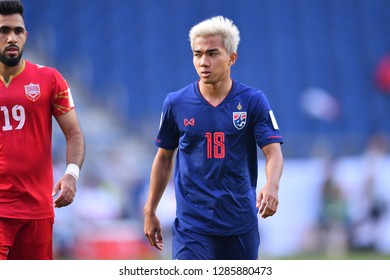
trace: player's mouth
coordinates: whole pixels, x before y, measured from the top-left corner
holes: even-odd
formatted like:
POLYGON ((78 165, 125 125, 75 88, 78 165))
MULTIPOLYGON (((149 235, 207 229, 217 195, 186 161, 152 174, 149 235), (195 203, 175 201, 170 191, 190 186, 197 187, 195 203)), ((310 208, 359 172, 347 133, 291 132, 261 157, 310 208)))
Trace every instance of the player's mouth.
POLYGON ((5 51, 8 55, 13 56, 17 56, 19 53, 19 48, 16 46, 10 46, 6 48, 5 51))
POLYGON ((211 74, 211 72, 207 71, 202 71, 201 74, 202 77, 206 78, 210 76, 211 74))

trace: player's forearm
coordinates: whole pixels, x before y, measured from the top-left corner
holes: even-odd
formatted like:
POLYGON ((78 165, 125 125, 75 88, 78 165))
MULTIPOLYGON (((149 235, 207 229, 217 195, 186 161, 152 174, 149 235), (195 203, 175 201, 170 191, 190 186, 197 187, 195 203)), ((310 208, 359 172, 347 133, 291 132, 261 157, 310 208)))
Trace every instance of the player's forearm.
POLYGON ((274 158, 269 159, 266 165, 266 176, 268 184, 272 186, 278 190, 279 188, 279 182, 282 174, 283 166, 283 159, 274 157, 274 158))
POLYGON ((73 133, 66 139, 67 143, 66 148, 66 158, 67 164, 72 163, 78 165, 80 169, 84 161, 85 155, 85 142, 84 137, 81 131, 78 131, 73 133))
POLYGON ((162 197, 167 185, 168 185, 171 174, 173 164, 171 160, 166 160, 164 161, 156 159, 153 163, 150 178, 150 186, 149 195, 146 203, 144 209, 144 215, 154 215, 156 211, 158 205, 162 197))
POLYGON ((279 182, 282 174, 283 168, 283 156, 280 148, 280 144, 276 143, 277 144, 270 144, 273 146, 268 147, 265 151, 266 162, 265 169, 266 177, 267 181, 270 185, 275 187, 277 190, 279 187, 279 182))
POLYGON ((166 184, 161 183, 155 184, 157 183, 151 183, 148 198, 144 208, 144 214, 147 215, 155 215, 158 205, 161 199, 166 188, 166 184))

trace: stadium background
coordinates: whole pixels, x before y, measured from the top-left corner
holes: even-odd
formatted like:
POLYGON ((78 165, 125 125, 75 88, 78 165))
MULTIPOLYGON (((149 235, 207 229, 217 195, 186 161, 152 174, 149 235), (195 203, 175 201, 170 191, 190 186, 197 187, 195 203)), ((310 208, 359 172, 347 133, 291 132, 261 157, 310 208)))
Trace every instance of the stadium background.
MULTIPOLYGON (((37 63, 55 67, 63 73, 71 87, 87 142, 87 153, 75 202, 67 208, 56 210, 55 237, 55 258, 74 259, 129 259, 170 258, 170 224, 174 215, 174 195, 170 184, 159 208, 166 244, 162 253, 152 250, 144 238, 142 209, 147 191, 150 167, 156 149, 153 144, 158 127, 161 106, 167 92, 176 90, 197 79, 188 39, 188 32, 192 25, 208 17, 221 14, 234 20, 241 32, 238 63, 231 69, 233 78, 264 91, 273 108, 286 142, 283 146, 285 165, 280 192, 280 209, 272 219, 260 220, 261 239, 260 257, 269 259, 288 258, 351 258, 351 253, 364 252, 363 258, 390 258, 390 171, 389 142, 390 80, 388 56, 390 52, 390 1, 384 0, 170 0, 119 0, 103 1, 71 0, 63 1, 41 0, 24 0, 26 25, 29 35, 24 57, 37 63)), ((56 179, 64 172, 64 139, 55 124, 53 142, 56 179)), ((264 162, 260 157, 260 171, 262 175, 264 162)))

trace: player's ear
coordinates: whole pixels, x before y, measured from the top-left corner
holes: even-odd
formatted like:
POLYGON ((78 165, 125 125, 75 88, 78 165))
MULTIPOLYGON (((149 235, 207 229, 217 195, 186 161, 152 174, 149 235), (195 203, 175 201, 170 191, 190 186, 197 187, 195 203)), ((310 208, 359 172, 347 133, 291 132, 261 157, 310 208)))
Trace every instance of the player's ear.
POLYGON ((228 65, 228 66, 232 66, 237 61, 238 55, 238 54, 234 52, 230 54, 230 59, 228 65))

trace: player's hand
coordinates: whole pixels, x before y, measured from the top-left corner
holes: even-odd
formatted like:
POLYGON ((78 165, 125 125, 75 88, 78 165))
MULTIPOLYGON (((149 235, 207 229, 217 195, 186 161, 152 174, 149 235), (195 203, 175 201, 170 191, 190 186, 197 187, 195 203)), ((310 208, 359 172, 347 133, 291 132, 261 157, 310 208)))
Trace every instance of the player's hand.
POLYGON ((60 190, 60 192, 59 196, 55 199, 54 203, 54 207, 59 208, 66 206, 72 203, 74 199, 76 192, 76 181, 74 177, 68 174, 65 174, 62 178, 57 181, 53 189, 52 196, 54 197, 60 190))
POLYGON ((275 214, 277 210, 279 202, 278 197, 278 187, 276 186, 272 186, 268 183, 265 184, 265 185, 260 191, 257 198, 257 202, 256 206, 257 206, 259 210, 259 214, 260 214, 262 218, 266 218, 275 214))
POLYGON ((150 244, 159 250, 163 250, 163 239, 161 227, 160 223, 156 215, 145 215, 144 232, 150 244))

